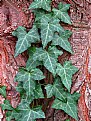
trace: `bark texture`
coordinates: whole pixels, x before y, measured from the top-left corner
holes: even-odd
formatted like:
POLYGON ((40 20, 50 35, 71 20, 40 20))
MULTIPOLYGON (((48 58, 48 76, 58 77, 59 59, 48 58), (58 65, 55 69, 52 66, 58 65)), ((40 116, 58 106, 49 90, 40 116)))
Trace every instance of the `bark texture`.
MULTIPOLYGON (((72 22, 71 26, 66 25, 62 24, 66 29, 70 29, 73 33, 73 34, 70 40, 72 47, 74 51, 74 55, 71 55, 66 52, 65 51, 63 56, 59 57, 59 62, 61 63, 65 60, 71 60, 74 65, 79 68, 79 72, 74 75, 71 93, 75 91, 80 92, 81 96, 78 102, 78 111, 79 121, 90 121, 91 119, 91 0, 53 0, 53 6, 57 7, 58 2, 60 1, 72 4, 69 13, 71 17, 72 22)), ((15 58, 14 57, 14 53, 16 41, 16 38, 12 37, 11 32, 17 28, 19 26, 24 26, 28 29, 31 28, 32 24, 34 20, 34 17, 32 12, 28 10, 28 7, 32 0, 0 0, 0 85, 4 85, 7 86, 7 97, 11 102, 12 106, 15 107, 17 106, 20 100, 19 93, 15 91, 15 87, 18 84, 13 81, 16 74, 20 66, 25 66, 25 64, 27 59, 27 55, 28 54, 24 53, 15 58)), ((47 106, 46 110, 45 108, 46 117, 45 121, 65 121, 65 119, 69 118, 72 120, 70 121, 75 121, 62 111, 51 109, 51 104, 53 102, 49 100, 48 105, 46 104, 46 100, 42 101, 44 102, 43 107, 47 106)), ((0 107, 0 120, 5 121, 4 112, 3 113, 0 107)), ((4 99, 0 94, 0 103, 3 103, 4 99)), ((47 72, 44 68, 44 72, 47 76, 47 72)), ((48 79, 45 79, 46 83, 48 83, 48 79)), ((50 79, 52 83, 52 78, 50 75, 50 79)), ((42 121, 42 119, 38 120, 42 121)))

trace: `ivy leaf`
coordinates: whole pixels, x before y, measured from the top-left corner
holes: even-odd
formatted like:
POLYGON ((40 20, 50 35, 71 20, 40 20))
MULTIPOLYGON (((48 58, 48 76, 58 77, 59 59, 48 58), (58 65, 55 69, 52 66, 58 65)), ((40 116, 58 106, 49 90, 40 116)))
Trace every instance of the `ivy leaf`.
POLYGON ((15 80, 19 82, 23 82, 30 79, 31 75, 30 77, 31 74, 24 68, 20 68, 18 73, 16 75, 15 80))
POLYGON ((67 38, 67 39, 72 35, 72 31, 68 30, 64 30, 66 31, 60 33, 60 35, 61 35, 67 38))
POLYGON ((18 106, 18 108, 17 106, 18 110, 22 111, 25 110, 26 109, 30 109, 29 104, 32 103, 26 100, 28 99, 21 99, 21 101, 18 106), (23 110, 22 110, 22 109, 23 109, 23 110))
POLYGON ((27 96, 29 96, 33 94, 33 90, 35 89, 35 82, 33 80, 29 79, 30 80, 25 81, 23 85, 24 90, 26 91, 27 96))
POLYGON ((36 68, 31 70, 32 74, 31 73, 31 78, 35 80, 41 80, 45 78, 45 76, 44 76, 42 71, 39 69, 36 68))
POLYGON ((20 121, 21 120, 21 116, 22 116, 19 110, 18 109, 17 107, 16 109, 15 109, 11 111, 7 111, 6 114, 6 120, 9 121, 15 120, 16 121, 20 121))
POLYGON ((71 21, 67 11, 68 11, 69 7, 70 9, 70 4, 64 4, 60 2, 59 6, 58 4, 58 9, 53 8, 53 10, 52 10, 54 13, 55 17, 59 18, 60 20, 66 23, 71 24, 71 21))
POLYGON ((1 88, 0 86, 0 94, 6 98, 6 86, 2 86, 1 88))
POLYGON ((52 84, 48 84, 45 88, 47 92, 47 98, 51 98, 52 96, 56 96, 54 97, 61 99, 59 100, 65 101, 67 95, 64 91, 61 83, 59 79, 55 79, 53 85, 52 84))
POLYGON ((44 112, 39 108, 37 108, 31 109, 28 103, 22 100, 20 104, 19 103, 19 108, 22 116, 21 117, 21 121, 34 121, 34 119, 41 118, 45 118, 44 112))
POLYGON ((30 70, 37 67, 38 66, 43 64, 41 62, 37 60, 38 61, 34 60, 33 61, 33 57, 29 57, 28 61, 27 59, 26 68, 28 70, 30 70))
POLYGON ((4 102, 5 103, 1 104, 2 110, 13 110, 13 108, 10 103, 9 100, 4 100, 4 102))
POLYGON ((49 46, 48 51, 48 52, 50 55, 54 55, 54 59, 55 57, 57 60, 58 56, 60 56, 64 53, 60 50, 59 50, 54 46, 49 46))
POLYGON ((34 98, 36 99, 40 98, 44 98, 44 95, 40 84, 38 84, 35 89, 34 92, 34 98))
MULTIPOLYGON (((33 95, 33 91, 35 88, 35 84, 34 80, 41 80, 45 78, 45 77, 42 72, 41 70, 36 68, 31 70, 32 71, 28 71, 24 68, 21 68, 17 75, 16 76, 16 80, 19 82, 23 82, 23 87, 26 92, 27 96, 33 95)), ((19 87, 18 85, 18 90, 22 92, 23 90, 21 84, 19 87)))
POLYGON ((14 119, 13 114, 13 112, 9 111, 7 111, 6 114, 6 121, 12 121, 10 120, 14 119))
POLYGON ((72 48, 69 42, 67 37, 63 35, 59 36, 60 35, 55 34, 54 39, 52 41, 52 45, 58 45, 64 49, 65 50, 73 54, 72 48))
POLYGON ((17 43, 16 44, 15 56, 17 56, 21 53, 28 49, 31 45, 31 43, 35 43, 36 41, 40 40, 37 28, 35 27, 37 26, 33 26, 32 30, 31 28, 30 30, 27 34, 26 30, 27 29, 21 26, 19 26, 12 34, 12 35, 17 37, 18 39, 17 43))
POLYGON ((51 0, 34 0, 34 3, 33 1, 29 7, 29 9, 44 8, 43 9, 47 11, 51 11, 51 0))
POLYGON ((55 69, 56 71, 57 60, 53 58, 54 57, 48 54, 50 53, 47 52, 45 57, 43 61, 44 61, 44 66, 55 76, 56 72, 55 69))
POLYGON ((32 47, 28 48, 28 52, 27 50, 29 57, 32 56, 33 56, 34 52, 35 54, 36 48, 37 47, 32 47))
POLYGON ((41 118, 45 118, 45 116, 42 110, 39 110, 35 111, 37 110, 26 109, 26 110, 22 112, 22 116, 21 120, 24 121, 34 121, 34 119, 41 118), (34 116, 34 117, 33 118, 33 116, 34 116))
MULTIPOLYGON (((29 89, 29 86, 33 86, 32 85, 32 82, 31 85, 30 85, 29 84, 25 90, 25 88, 26 82, 27 84, 29 80, 26 81, 22 82, 18 82, 18 85, 16 87, 16 92, 17 90, 20 94, 21 99, 24 99, 29 98, 29 102, 30 100, 30 94, 32 94, 33 92, 30 93, 30 89, 31 90, 35 89, 34 86, 29 89), (26 91, 27 91, 27 92, 26 93, 26 91)), ((33 80, 33 82, 34 82, 34 81, 33 80)))
POLYGON ((18 85, 15 87, 16 91, 17 91, 21 94, 25 92, 23 91, 25 91, 23 87, 23 83, 22 82, 18 82, 18 85))
POLYGON ((37 9, 32 11, 34 12, 34 13, 36 17, 35 18, 35 22, 41 23, 40 22, 41 19, 44 15, 45 17, 46 12, 40 9, 41 10, 37 9))
POLYGON ((70 121, 70 119, 66 119, 66 121, 70 121))
POLYGON ((30 70, 37 67, 38 66, 43 64, 41 62, 37 60, 33 60, 33 55, 36 51, 36 47, 32 47, 28 49, 29 58, 26 63, 26 69, 29 70, 30 70))
POLYGON ((81 95, 78 93, 76 92, 72 94, 72 95, 68 93, 68 97, 72 98, 75 102, 78 101, 78 100, 81 95))
POLYGON ((19 110, 17 111, 13 111, 12 113, 14 114, 12 114, 15 120, 16 121, 21 121, 21 118, 22 116, 19 110))
POLYGON ((29 71, 25 68, 21 68, 17 74, 16 76, 16 80, 19 81, 23 82, 31 79, 34 80, 41 80, 45 78, 45 77, 40 69, 34 68, 36 69, 32 69, 29 71))
POLYGON ((46 50, 46 55, 44 59, 43 58, 44 65, 55 77, 56 74, 56 68, 58 55, 62 55, 62 51, 59 50, 55 47, 51 47, 51 45, 48 49, 48 53, 46 50))
POLYGON ((56 47, 52 47, 50 46, 48 50, 48 53, 47 51, 42 49, 43 48, 37 48, 35 54, 34 52, 33 59, 36 60, 43 61, 43 65, 52 73, 53 73, 54 77, 56 73, 56 68, 58 55, 62 55, 62 51, 58 50, 56 47))
POLYGON ((69 98, 68 98, 66 103, 65 103, 58 99, 55 99, 53 103, 52 108, 59 109, 60 109, 64 111, 69 115, 75 119, 78 120, 77 111, 77 106, 73 99, 69 98))
POLYGON ((44 57, 45 59, 46 54, 45 50, 44 50, 41 48, 36 48, 36 51, 33 56, 33 60, 37 61, 35 60, 43 61, 44 57))
POLYGON ((45 87, 47 94, 47 98, 51 98, 53 95, 53 91, 54 89, 52 84, 49 84, 46 86, 45 87))
POLYGON ((61 78, 62 82, 64 85, 68 90, 69 92, 71 87, 72 81, 72 75, 76 73, 78 70, 76 67, 74 67, 70 61, 66 61, 63 66, 61 64, 57 64, 57 68, 56 72, 61 78))
POLYGON ((58 19, 51 18, 53 17, 50 15, 46 15, 42 17, 41 22, 41 36, 43 47, 44 49, 47 45, 49 41, 50 42, 53 38, 54 33, 55 31, 59 32, 60 31, 64 31, 64 29, 60 26, 59 21, 58 19))

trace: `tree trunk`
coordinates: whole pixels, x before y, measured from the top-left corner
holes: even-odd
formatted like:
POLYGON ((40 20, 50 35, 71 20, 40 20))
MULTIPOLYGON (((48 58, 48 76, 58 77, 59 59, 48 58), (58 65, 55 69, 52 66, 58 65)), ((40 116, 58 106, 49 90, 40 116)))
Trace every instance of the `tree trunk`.
MULTIPOLYGON (((79 121, 90 121, 91 119, 91 12, 91 1, 89 0, 54 0, 53 5, 56 6, 59 1, 60 1, 72 4, 69 13, 71 17, 72 23, 72 25, 67 25, 63 24, 63 25, 66 29, 70 29, 73 33, 73 34, 70 40, 74 53, 74 55, 71 55, 64 51, 65 54, 59 58, 60 63, 61 63, 65 60, 71 60, 73 64, 77 67, 78 67, 79 71, 75 74, 73 78, 73 82, 71 92, 72 93, 75 91, 80 92, 81 96, 78 102, 78 111, 79 121)), ((12 36, 12 31, 16 29, 19 26, 24 26, 28 29, 31 28, 34 20, 34 17, 32 13, 28 10, 29 4, 33 1, 31 0, 18 0, 20 1, 14 0, 1 0, 0 3, 0 83, 1 87, 3 85, 7 86, 7 97, 11 102, 12 106, 15 107, 17 106, 20 100, 19 93, 15 91, 15 87, 18 84, 14 82, 14 78, 20 66, 25 66, 26 60, 27 60, 27 56, 26 52, 22 54, 15 58, 14 57, 14 53, 16 41, 17 39, 12 36)), ((51 109, 51 103, 50 105, 46 110, 46 117, 45 121, 66 121, 64 120, 68 118, 68 115, 63 112, 63 111, 51 109)), ((1 107, 0 109, 0 119, 2 119, 2 121, 6 121, 4 116, 5 112, 2 112, 1 107)), ((3 103, 4 99, 0 94, 0 103, 3 103)), ((69 117, 71 121, 75 121, 75 120, 69 117)), ((46 76, 47 74, 46 69, 45 72, 46 76)), ((43 119, 39 120, 42 121, 42 120, 43 119)), ((52 99, 51 102, 52 104, 52 99)))

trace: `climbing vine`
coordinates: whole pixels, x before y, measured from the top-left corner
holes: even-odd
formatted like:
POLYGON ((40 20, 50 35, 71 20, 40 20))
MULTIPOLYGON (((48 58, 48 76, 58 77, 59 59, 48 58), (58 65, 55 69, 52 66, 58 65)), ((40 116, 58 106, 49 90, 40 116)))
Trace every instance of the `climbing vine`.
MULTIPOLYGON (((4 100, 4 104, 1 104, 2 110, 6 110, 6 119, 7 121, 11 121, 11 119, 15 119, 17 121, 34 121, 39 118, 45 118, 45 115, 43 111, 41 106, 37 104, 35 106, 35 101, 41 98, 48 98, 55 97, 55 98, 52 104, 52 108, 56 109, 60 109, 64 111, 69 115, 75 119, 78 120, 77 111, 77 101, 79 97, 79 93, 70 94, 70 92, 72 81, 72 76, 79 70, 75 67, 74 67, 70 61, 66 61, 63 65, 58 62, 58 56, 60 56, 63 54, 62 49, 66 50, 67 51, 72 54, 73 54, 73 52, 70 44, 68 40, 69 37, 71 36, 72 32, 68 30, 66 30, 60 25, 62 21, 63 22, 68 24, 72 24, 70 18, 68 14, 68 10, 70 6, 69 4, 64 4, 61 2, 59 3, 58 8, 53 8, 51 4, 52 0, 34 0, 28 9, 32 9, 34 13, 35 17, 35 22, 34 20, 33 26, 29 31, 24 27, 20 26, 11 34, 19 39, 18 40, 16 44, 15 55, 15 57, 27 50, 29 57, 26 63, 26 67, 21 67, 18 72, 16 76, 14 81, 18 82, 16 89, 20 94, 21 100, 17 108, 13 108, 10 103, 9 100, 4 100), (53 83, 46 84, 41 82, 40 80, 42 80, 42 82, 46 78, 43 73, 43 68, 46 68, 53 77, 53 83), (43 89, 46 90, 46 95, 43 90, 43 89)), ((0 88, 0 94, 2 94, 6 99, 6 86, 5 88, 4 86, 0 88)))

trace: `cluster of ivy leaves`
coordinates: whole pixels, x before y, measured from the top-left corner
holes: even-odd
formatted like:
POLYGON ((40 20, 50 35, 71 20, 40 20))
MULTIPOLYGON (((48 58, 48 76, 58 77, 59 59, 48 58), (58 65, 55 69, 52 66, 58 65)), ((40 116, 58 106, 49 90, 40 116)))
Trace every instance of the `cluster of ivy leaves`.
MULTIPOLYGON (((42 70, 39 67, 40 65, 45 67, 53 76, 53 84, 46 84, 45 87, 47 98, 55 97, 55 99, 52 105, 52 108, 56 109, 60 109, 64 111, 69 115, 75 119, 78 120, 77 111, 77 101, 79 97, 79 93, 70 94, 70 92, 72 81, 72 76, 79 70, 75 67, 74 67, 70 61, 66 61, 63 65, 58 62, 58 56, 60 56, 63 54, 62 49, 66 50, 67 51, 72 54, 73 54, 73 52, 70 44, 68 40, 69 37, 71 36, 72 32, 68 30, 66 30, 59 24, 62 22, 69 24, 71 24, 71 22, 70 18, 68 14, 68 10, 70 6, 69 4, 64 4, 60 2, 58 6, 58 8, 52 8, 51 3, 53 2, 50 0, 34 0, 28 9, 32 9, 35 15, 35 21, 32 28, 27 32, 26 28, 21 26, 18 27, 12 34, 12 35, 17 37, 18 39, 16 46, 15 53, 15 57, 17 56, 26 50, 28 50, 29 58, 26 63, 26 67, 21 67, 14 80, 18 82, 18 87, 17 85, 16 90, 20 93, 21 99, 21 101, 17 107, 18 108, 13 108, 10 103, 9 100, 5 100, 3 104, 1 104, 2 110, 6 110, 6 119, 7 121, 11 121, 11 119, 15 119, 17 121, 34 121, 39 118, 45 118, 45 114, 42 110, 42 106, 30 106, 34 99, 46 98, 45 97, 42 90, 40 80, 42 80, 46 78, 43 74, 42 70), (37 42, 40 42, 42 46, 40 47, 32 46, 32 42, 37 44, 37 42)), ((5 88, 4 86, 0 88, 0 94, 2 94, 6 99, 6 86, 5 88)))

